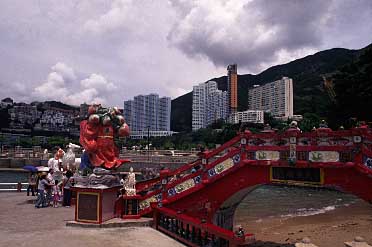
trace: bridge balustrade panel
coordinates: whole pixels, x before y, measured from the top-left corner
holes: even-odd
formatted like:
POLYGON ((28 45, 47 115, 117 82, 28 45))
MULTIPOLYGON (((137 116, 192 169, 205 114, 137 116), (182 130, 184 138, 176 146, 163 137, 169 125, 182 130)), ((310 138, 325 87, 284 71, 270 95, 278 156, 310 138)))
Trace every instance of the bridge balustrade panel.
POLYGON ((225 229, 206 222, 205 220, 194 218, 167 208, 155 208, 155 223, 155 228, 189 246, 242 246, 253 242, 254 239, 253 234, 246 234, 240 237, 235 236, 233 232, 225 229))

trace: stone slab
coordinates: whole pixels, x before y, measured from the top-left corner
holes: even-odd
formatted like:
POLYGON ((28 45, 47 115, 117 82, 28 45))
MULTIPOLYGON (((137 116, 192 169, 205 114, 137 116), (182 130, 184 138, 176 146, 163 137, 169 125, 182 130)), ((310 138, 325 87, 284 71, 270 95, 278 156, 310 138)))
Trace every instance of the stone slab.
POLYGON ((346 247, 372 247, 372 246, 365 242, 357 242, 354 241, 350 242, 346 242, 344 243, 346 247))
POLYGON ((66 222, 66 226, 72 227, 93 228, 111 228, 132 227, 150 227, 153 222, 153 218, 128 219, 114 218, 114 219, 109 220, 101 224, 85 223, 81 222, 71 221, 66 222))

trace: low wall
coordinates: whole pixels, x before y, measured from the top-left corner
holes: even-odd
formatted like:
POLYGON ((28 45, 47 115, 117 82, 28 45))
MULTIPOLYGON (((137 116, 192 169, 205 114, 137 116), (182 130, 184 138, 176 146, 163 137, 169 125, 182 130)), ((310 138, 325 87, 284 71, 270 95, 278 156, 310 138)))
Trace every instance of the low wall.
MULTIPOLYGON (((178 168, 186 164, 187 163, 173 162, 162 162, 158 163, 144 162, 129 162, 131 163, 127 163, 120 167, 119 171, 129 171, 129 167, 133 167, 134 171, 140 171, 146 168, 151 168, 157 170, 158 170, 163 167, 173 170, 178 168)), ((47 160, 33 159, 17 159, 1 158, 0 161, 0 168, 21 168, 26 165, 41 166, 46 166, 48 161, 47 160)))
POLYGON ((136 171, 138 172, 146 168, 150 168, 153 169, 158 170, 163 167, 172 170, 176 169, 186 164, 184 163, 164 162, 160 163, 142 162, 132 162, 122 165, 119 169, 119 171, 129 171, 130 167, 133 167, 134 171, 136 171))
POLYGON ((1 158, 0 161, 0 168, 21 168, 26 165, 40 166, 42 165, 46 166, 48 161, 47 160, 33 159, 15 159, 5 158, 1 158))

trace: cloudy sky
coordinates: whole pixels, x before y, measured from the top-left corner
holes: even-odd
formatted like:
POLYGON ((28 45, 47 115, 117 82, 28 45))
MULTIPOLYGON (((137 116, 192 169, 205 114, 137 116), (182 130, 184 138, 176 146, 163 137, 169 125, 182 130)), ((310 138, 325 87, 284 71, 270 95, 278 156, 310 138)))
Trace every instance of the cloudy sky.
POLYGON ((98 102, 108 105, 116 105, 122 107, 123 101, 139 94, 156 93, 174 98, 192 90, 193 85, 225 74, 227 63, 238 63, 238 74, 251 73, 258 73, 272 65, 283 63, 329 48, 338 47, 358 49, 372 43, 372 0, 366 0, 194 0, 49 0, 0 0, 0 99, 9 96, 17 101, 56 100, 71 104, 98 102))

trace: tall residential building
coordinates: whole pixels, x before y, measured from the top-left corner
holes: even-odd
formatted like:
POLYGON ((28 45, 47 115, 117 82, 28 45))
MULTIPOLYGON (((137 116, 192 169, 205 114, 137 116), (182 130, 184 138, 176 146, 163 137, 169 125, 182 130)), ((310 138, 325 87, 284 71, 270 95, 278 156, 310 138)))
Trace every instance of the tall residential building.
POLYGON ((151 94, 149 95, 141 95, 135 96, 133 100, 124 101, 124 108, 123 110, 125 119, 132 131, 142 131, 146 130, 155 131, 170 131, 171 98, 165 97, 159 98, 159 95, 155 94, 151 94))
POLYGON ((237 90, 238 86, 237 81, 238 81, 237 72, 237 64, 232 64, 227 66, 227 81, 229 97, 229 113, 233 113, 237 111, 238 105, 238 94, 237 90))
POLYGON ((210 81, 206 83, 202 83, 198 85, 193 87, 193 94, 192 117, 192 129, 195 130, 206 127, 214 122, 219 119, 226 119, 228 115, 228 95, 226 91, 218 90, 217 83, 214 81, 210 81))
POLYGON ((249 110, 262 110, 265 112, 270 112, 274 117, 285 118, 289 118, 293 116, 293 83, 292 78, 284 77, 280 80, 279 80, 259 86, 255 86, 249 90, 248 98, 248 102, 249 110))
POLYGON ((244 123, 264 123, 264 112, 261 110, 246 110, 248 111, 238 112, 232 113, 229 117, 229 122, 233 124, 244 123))

